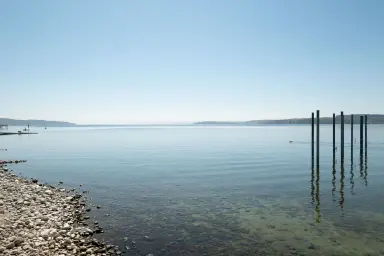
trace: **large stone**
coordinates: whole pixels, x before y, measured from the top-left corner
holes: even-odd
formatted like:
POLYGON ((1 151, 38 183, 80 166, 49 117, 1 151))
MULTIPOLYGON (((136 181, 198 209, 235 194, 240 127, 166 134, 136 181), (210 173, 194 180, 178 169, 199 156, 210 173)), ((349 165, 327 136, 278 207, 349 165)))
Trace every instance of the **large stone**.
POLYGON ((79 227, 76 229, 77 233, 78 231, 80 235, 84 236, 93 234, 93 231, 91 229, 84 227, 79 227))
POLYGON ((42 231, 41 230, 40 236, 44 238, 48 238, 49 237, 50 229, 46 229, 42 231))
POLYGON ((15 246, 14 242, 11 242, 6 245, 6 249, 13 249, 15 246))
POLYGON ((51 232, 49 233, 51 237, 57 237, 59 235, 57 231, 57 229, 53 228, 49 231, 51 232))
POLYGON ((18 246, 24 243, 24 239, 19 237, 15 239, 14 242, 15 246, 18 246))
POLYGON ((32 249, 30 245, 27 244, 25 245, 21 248, 25 251, 31 250, 32 249))
POLYGON ((42 221, 47 221, 50 219, 46 216, 43 216, 39 219, 42 221))
POLYGON ((48 195, 53 195, 53 192, 50 190, 45 190, 44 193, 48 195))
POLYGON ((64 224, 62 229, 65 230, 70 230, 71 228, 71 226, 67 223, 64 224))

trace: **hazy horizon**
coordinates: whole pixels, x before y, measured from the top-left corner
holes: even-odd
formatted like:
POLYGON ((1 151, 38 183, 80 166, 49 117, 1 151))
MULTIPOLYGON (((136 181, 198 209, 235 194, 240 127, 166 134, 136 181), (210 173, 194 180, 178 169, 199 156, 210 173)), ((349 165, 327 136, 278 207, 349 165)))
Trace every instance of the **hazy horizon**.
POLYGON ((197 0, 180 2, 175 0, 150 1, 56 1, 40 0, 28 2, 5 0, 0 3, 1 58, 0 67, 0 85, 3 90, 1 117, 19 119, 61 120, 81 124, 150 124, 189 123, 203 121, 240 121, 270 119, 304 118, 317 109, 321 109, 321 116, 330 116, 334 113, 380 113, 383 105, 381 96, 384 92, 384 35, 382 31, 384 2, 376 0, 364 1, 266 1, 197 0))
MULTIPOLYGON (((22 119, 18 119, 6 117, 1 117, 0 115, 0 119, 26 120, 41 121, 45 121, 52 122, 50 121, 59 122, 73 123, 79 126, 131 126, 139 125, 137 126, 144 125, 190 125, 198 123, 211 122, 224 123, 226 122, 231 123, 240 122, 238 123, 253 121, 268 121, 281 120, 310 119, 312 116, 302 117, 285 118, 277 119, 254 119, 234 121, 226 120, 200 120, 180 122, 171 122, 155 123, 151 122, 133 123, 122 123, 118 124, 110 123, 93 123, 81 124, 64 120, 57 119, 53 120, 37 119, 32 118, 22 119)), ((344 115, 347 119, 345 120, 348 121, 348 117, 351 114, 355 114, 355 124, 357 124, 359 115, 384 115, 384 114, 373 113, 345 113, 344 111, 344 115)), ((320 115, 320 118, 332 118, 332 116, 324 116, 320 115)), ((335 113, 336 117, 340 116, 340 113, 335 113)), ((316 111, 312 111, 315 113, 315 119, 316 117, 316 111)))

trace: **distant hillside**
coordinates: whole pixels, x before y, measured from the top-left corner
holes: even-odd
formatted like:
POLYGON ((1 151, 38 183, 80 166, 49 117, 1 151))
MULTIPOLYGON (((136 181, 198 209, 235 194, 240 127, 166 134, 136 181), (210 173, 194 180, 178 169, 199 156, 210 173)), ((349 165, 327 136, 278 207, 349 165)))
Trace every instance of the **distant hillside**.
POLYGON ((28 126, 26 125, 34 126, 39 126, 58 127, 65 127, 76 126, 76 124, 74 123, 65 122, 57 121, 35 120, 31 119, 32 120, 20 120, 5 118, 0 118, 0 125, 19 126, 28 126))
MULTIPOLYGON (((216 121, 210 121, 198 122, 194 125, 234 125, 247 126, 269 124, 311 124, 311 118, 297 118, 295 119, 290 119, 268 120, 254 120, 239 122, 232 122, 222 121, 224 122, 216 121)), ((375 124, 384 124, 384 115, 378 114, 374 114, 372 115, 368 115, 368 123, 375 124)), ((332 124, 333 118, 331 117, 320 117, 320 124, 332 124)), ((360 116, 365 114, 354 114, 354 124, 360 123, 360 116)), ((351 121, 350 115, 344 115, 345 124, 350 124, 350 119, 351 121)), ((340 114, 336 118, 336 123, 340 125, 340 114)))

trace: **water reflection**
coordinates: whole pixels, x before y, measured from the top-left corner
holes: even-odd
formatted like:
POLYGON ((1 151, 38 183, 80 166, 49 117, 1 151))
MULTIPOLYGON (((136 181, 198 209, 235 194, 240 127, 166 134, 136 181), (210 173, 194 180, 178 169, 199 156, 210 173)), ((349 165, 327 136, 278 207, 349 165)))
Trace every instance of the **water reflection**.
POLYGON ((354 170, 353 155, 351 155, 351 161, 350 176, 351 192, 352 195, 356 194, 354 192, 354 170))
POLYGON ((364 169, 363 160, 363 155, 361 152, 360 157, 360 162, 359 166, 360 170, 360 177, 363 178, 364 178, 364 174, 363 169, 364 169))
POLYGON ((319 195, 320 187, 320 171, 318 166, 316 173, 316 205, 315 210, 317 214, 316 222, 319 223, 320 223, 321 216, 320 209, 320 193, 319 195))
POLYGON ((344 207, 344 177, 345 179, 344 170, 344 165, 341 165, 341 170, 340 174, 341 172, 340 183, 340 197, 339 204, 342 211, 344 207))
POLYGON ((334 203, 336 202, 336 198, 335 194, 336 190, 336 174, 335 163, 333 163, 332 172, 333 177, 332 178, 332 199, 334 203))
POLYGON ((315 201, 314 194, 314 188, 315 190, 314 183, 314 168, 312 168, 311 177, 311 203, 313 206, 315 201))
POLYGON ((368 174, 367 169, 368 169, 367 162, 367 158, 365 158, 365 163, 364 174, 364 178, 365 186, 368 186, 368 182, 367 178, 368 174))
MULTIPOLYGON (((337 190, 336 180, 336 172, 337 160, 334 156, 332 166, 332 190, 331 194, 333 203, 337 202, 343 215, 344 214, 345 202, 345 178, 346 180, 345 167, 343 161, 341 161, 340 168, 340 180, 339 178, 340 186, 337 190), (339 194, 338 198, 336 190, 339 194)), ((319 167, 316 167, 316 178, 315 175, 315 169, 313 166, 311 173, 311 203, 314 207, 316 214, 316 222, 321 222, 320 199, 320 172, 319 167)), ((358 167, 355 163, 352 146, 351 147, 350 170, 349 175, 350 191, 351 195, 355 195, 355 171, 358 167)), ((359 164, 360 170, 360 176, 364 182, 365 186, 368 186, 368 162, 363 152, 360 156, 360 160, 359 164)))

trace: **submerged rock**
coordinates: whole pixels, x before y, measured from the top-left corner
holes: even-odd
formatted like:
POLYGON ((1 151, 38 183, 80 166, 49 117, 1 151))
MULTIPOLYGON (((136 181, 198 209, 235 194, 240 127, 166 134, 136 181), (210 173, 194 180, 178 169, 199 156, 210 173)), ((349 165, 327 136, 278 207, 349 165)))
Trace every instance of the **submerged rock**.
POLYGON ((148 236, 144 236, 143 239, 146 241, 154 241, 154 239, 148 236))

